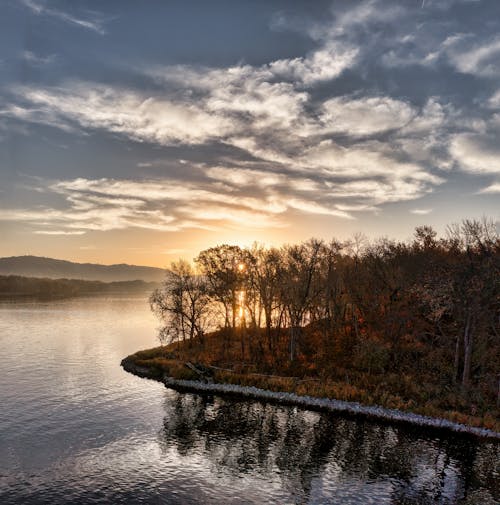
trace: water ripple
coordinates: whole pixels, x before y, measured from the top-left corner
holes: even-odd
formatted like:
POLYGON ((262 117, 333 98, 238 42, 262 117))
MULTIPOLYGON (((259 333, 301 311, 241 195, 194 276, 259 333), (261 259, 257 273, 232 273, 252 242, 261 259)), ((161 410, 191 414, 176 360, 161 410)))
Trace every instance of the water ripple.
POLYGON ((159 384, 126 374, 119 366, 120 359, 138 349, 155 345, 155 323, 143 298, 119 297, 111 298, 90 298, 44 303, 0 303, 0 343, 4 365, 0 387, 0 503, 122 503, 215 504, 310 503, 399 505, 436 504, 492 504, 500 501, 499 445, 492 443, 479 443, 458 437, 436 438, 410 428, 395 428, 287 407, 172 392, 159 384))

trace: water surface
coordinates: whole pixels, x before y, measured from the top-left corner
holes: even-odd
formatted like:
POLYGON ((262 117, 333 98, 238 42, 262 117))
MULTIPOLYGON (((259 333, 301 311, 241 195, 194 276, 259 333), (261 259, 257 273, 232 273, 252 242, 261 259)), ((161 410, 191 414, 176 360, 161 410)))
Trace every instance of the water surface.
POLYGON ((0 384, 0 503, 164 503, 168 504, 295 503, 370 504, 384 505, 449 504, 486 505, 500 503, 499 444, 452 436, 427 434, 414 429, 395 427, 257 402, 176 393, 155 382, 135 377, 121 370, 120 359, 139 349, 154 346, 156 322, 150 313, 145 296, 116 296, 45 302, 0 302, 0 341, 2 373, 0 384))

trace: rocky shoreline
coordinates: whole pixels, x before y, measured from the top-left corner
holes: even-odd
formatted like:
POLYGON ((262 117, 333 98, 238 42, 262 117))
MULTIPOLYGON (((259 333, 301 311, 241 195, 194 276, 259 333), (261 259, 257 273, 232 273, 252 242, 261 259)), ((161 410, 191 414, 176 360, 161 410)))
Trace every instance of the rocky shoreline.
POLYGON ((440 430, 444 430, 467 435, 494 440, 500 440, 500 433, 484 428, 468 426, 443 419, 435 418, 398 410, 385 408, 377 406, 367 406, 354 402, 298 395, 286 392, 276 392, 249 386, 204 382, 200 380, 185 380, 172 378, 166 375, 160 376, 148 367, 138 366, 130 358, 124 358, 120 365, 128 372, 141 377, 163 382, 165 386, 174 390, 204 394, 228 395, 243 398, 299 407, 314 410, 338 413, 349 416, 362 417, 389 423, 399 423, 440 430))

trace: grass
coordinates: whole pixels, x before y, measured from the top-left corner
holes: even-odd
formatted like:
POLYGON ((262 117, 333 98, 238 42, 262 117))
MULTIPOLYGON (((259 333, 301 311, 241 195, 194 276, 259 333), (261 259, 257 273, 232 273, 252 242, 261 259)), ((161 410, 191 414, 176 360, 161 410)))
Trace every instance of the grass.
MULTIPOLYGON (((448 420, 471 426, 486 428, 500 432, 499 409, 492 407, 490 399, 485 400, 480 391, 463 391, 458 387, 439 381, 439 377, 427 377, 423 374, 409 370, 403 373, 357 366, 344 357, 333 358, 314 354, 300 354, 295 363, 288 363, 286 352, 286 336, 281 343, 278 336, 276 347, 271 357, 261 344, 254 344, 253 351, 247 354, 246 360, 241 360, 241 345, 239 337, 220 331, 207 336, 203 345, 199 342, 187 343, 178 342, 137 352, 127 358, 136 365, 147 368, 151 374, 159 378, 165 374, 176 379, 198 379, 197 374, 185 366, 187 361, 210 368, 214 382, 255 387, 273 391, 358 402, 364 405, 376 405, 448 420)), ((314 348, 314 342, 309 342, 309 347, 314 348)))

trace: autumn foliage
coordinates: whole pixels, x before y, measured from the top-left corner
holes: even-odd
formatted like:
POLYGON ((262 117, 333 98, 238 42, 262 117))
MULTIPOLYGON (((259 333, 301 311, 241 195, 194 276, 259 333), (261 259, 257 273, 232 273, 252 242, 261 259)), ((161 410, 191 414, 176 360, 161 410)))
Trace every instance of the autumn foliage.
POLYGON ((446 238, 438 238, 432 227, 417 227, 413 241, 399 242, 383 239, 370 243, 360 235, 347 242, 311 240, 304 243, 269 249, 256 245, 248 249, 225 245, 202 251, 193 265, 182 261, 172 264, 163 287, 151 295, 151 306, 162 322, 160 336, 163 346, 142 361, 157 359, 156 365, 166 370, 176 362, 188 360, 212 366, 220 381, 258 385, 262 382, 267 388, 372 403, 450 418, 462 422, 499 429, 500 331, 500 239, 492 222, 473 220, 449 227, 446 238))

